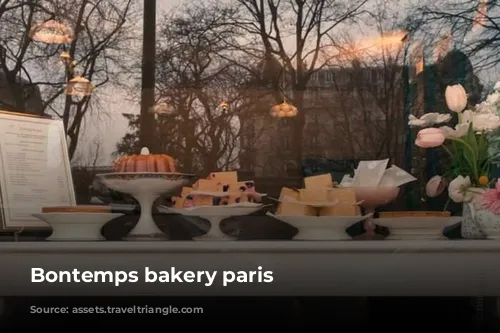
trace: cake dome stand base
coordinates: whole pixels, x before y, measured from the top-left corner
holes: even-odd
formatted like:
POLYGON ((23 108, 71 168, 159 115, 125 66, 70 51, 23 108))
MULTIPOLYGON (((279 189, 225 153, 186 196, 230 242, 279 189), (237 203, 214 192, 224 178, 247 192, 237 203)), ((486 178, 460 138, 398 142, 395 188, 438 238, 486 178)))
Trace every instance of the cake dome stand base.
POLYGON ((162 241, 169 240, 167 236, 157 225, 152 216, 152 208, 154 203, 160 196, 160 195, 149 193, 140 193, 134 194, 130 193, 139 203, 141 208, 141 212, 139 220, 136 225, 123 240, 130 241, 162 241))
POLYGON ((141 208, 141 212, 139 220, 135 227, 129 233, 124 239, 128 241, 161 241, 168 240, 167 236, 157 225, 152 216, 152 208, 154 203, 161 195, 175 190, 189 183, 193 175, 174 173, 113 173, 97 175, 105 186, 116 191, 128 194, 134 197, 139 203, 141 208))
POLYGON ((361 206, 364 208, 364 213, 373 215, 364 222, 365 233, 362 238, 358 237, 355 239, 372 240, 377 240, 381 238, 375 233, 376 225, 373 216, 377 208, 388 204, 394 201, 399 194, 399 187, 355 187, 356 196, 356 200, 362 202, 361 206))
POLYGON ((228 235, 223 232, 220 227, 220 223, 225 219, 231 216, 199 216, 209 221, 211 226, 208 232, 201 236, 193 238, 193 240, 198 241, 235 241, 237 238, 228 235))

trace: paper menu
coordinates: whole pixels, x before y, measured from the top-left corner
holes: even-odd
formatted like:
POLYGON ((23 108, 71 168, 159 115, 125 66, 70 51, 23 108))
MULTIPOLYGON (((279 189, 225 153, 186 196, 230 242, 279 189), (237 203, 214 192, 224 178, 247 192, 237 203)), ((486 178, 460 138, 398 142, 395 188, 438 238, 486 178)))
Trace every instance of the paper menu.
POLYGON ((6 229, 24 227, 47 227, 46 223, 34 218, 32 214, 39 213, 44 206, 68 206, 76 204, 64 130, 61 122, 57 120, 15 115, 0 112, 0 180, 2 211, 0 227, 6 229))
POLYGON ((352 187, 378 187, 381 181, 386 169, 389 162, 389 158, 384 160, 372 161, 360 161, 354 175, 352 183, 352 187))

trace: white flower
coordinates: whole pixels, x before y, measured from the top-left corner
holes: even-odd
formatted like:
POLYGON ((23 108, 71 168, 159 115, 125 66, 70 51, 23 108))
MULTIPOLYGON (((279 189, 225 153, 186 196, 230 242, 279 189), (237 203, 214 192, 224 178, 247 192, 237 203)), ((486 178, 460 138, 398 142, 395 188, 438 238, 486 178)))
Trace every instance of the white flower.
POLYGON ((423 117, 418 118, 413 115, 410 115, 408 124, 411 126, 418 127, 426 127, 433 126, 433 125, 445 123, 451 120, 451 115, 449 114, 431 113, 427 113, 422 116, 423 117))
POLYGON ((459 176, 453 180, 449 184, 448 189, 448 193, 451 200, 458 203, 464 202, 468 202, 472 200, 475 194, 469 191, 471 185, 471 181, 469 176, 465 177, 459 176))
POLYGON ((454 112, 459 113, 465 109, 467 105, 467 95, 465 90, 462 85, 459 84, 455 85, 446 87, 445 96, 446 102, 449 109, 454 112))
POLYGON ((486 102, 486 103, 493 104, 497 104, 500 99, 500 94, 497 92, 495 92, 493 93, 487 97, 486 102))
POLYGON ((469 123, 461 123, 457 125, 456 125, 454 129, 448 126, 444 126, 439 128, 447 139, 452 138, 459 138, 464 136, 468 134, 469 128, 469 123))
POLYGON ((500 81, 496 82, 496 83, 494 87, 495 92, 496 91, 500 91, 500 81))
POLYGON ((467 110, 463 112, 460 118, 460 122, 461 124, 465 124, 470 125, 470 122, 471 124, 473 119, 474 113, 474 112, 470 110, 467 110))
POLYGON ((489 113, 473 113, 472 123, 474 131, 479 132, 486 132, 488 133, 500 128, 500 117, 496 115, 489 113))

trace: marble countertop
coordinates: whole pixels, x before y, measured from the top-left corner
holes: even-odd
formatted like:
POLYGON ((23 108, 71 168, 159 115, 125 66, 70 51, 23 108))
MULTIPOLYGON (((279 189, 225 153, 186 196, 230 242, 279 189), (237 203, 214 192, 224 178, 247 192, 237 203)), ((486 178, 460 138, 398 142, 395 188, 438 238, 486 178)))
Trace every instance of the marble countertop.
POLYGON ((387 253, 395 254, 402 253, 453 252, 453 253, 496 252, 500 253, 500 241, 482 240, 416 240, 394 241, 386 240, 384 241, 265 241, 196 242, 192 241, 128 242, 123 241, 113 242, 109 241, 97 242, 53 242, 49 241, 35 242, 0 242, 0 254, 13 253, 134 253, 221 253, 228 252, 233 253, 237 252, 248 253, 264 253, 268 252, 277 253, 387 253))

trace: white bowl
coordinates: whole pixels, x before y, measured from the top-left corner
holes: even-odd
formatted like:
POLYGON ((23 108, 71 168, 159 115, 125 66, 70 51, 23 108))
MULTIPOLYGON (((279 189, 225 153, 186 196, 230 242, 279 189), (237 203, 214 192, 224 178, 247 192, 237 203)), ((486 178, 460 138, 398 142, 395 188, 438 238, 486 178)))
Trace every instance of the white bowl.
POLYGON ((110 221, 124 215, 119 213, 93 213, 71 212, 56 212, 54 213, 45 213, 33 214, 33 216, 48 223, 52 227, 53 232, 47 240, 56 241, 87 241, 106 240, 101 234, 102 227, 110 221))
POLYGON ((336 241, 345 240, 350 240, 351 236, 347 234, 346 229, 354 224, 371 217, 372 213, 364 216, 348 216, 344 217, 330 216, 291 216, 275 215, 269 212, 268 215, 284 222, 298 229, 298 234, 292 239, 297 240, 314 240, 321 241, 332 240, 336 241))
POLYGON ((385 217, 372 220, 373 222, 378 225, 389 228, 391 234, 385 239, 392 240, 407 240, 411 239, 418 240, 432 240, 445 238, 442 233, 444 228, 462 221, 463 217, 459 216, 449 217, 421 216, 414 216, 412 217, 385 217))

